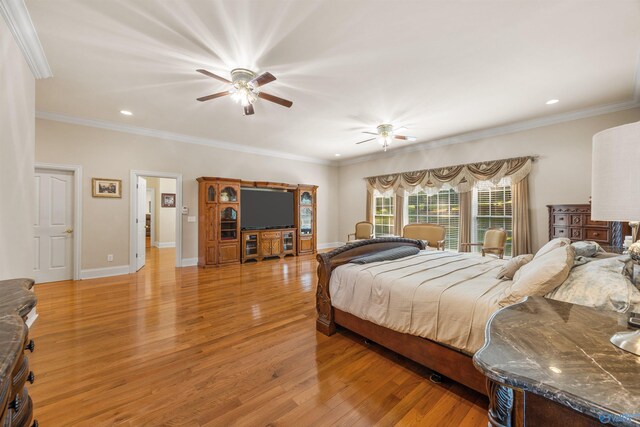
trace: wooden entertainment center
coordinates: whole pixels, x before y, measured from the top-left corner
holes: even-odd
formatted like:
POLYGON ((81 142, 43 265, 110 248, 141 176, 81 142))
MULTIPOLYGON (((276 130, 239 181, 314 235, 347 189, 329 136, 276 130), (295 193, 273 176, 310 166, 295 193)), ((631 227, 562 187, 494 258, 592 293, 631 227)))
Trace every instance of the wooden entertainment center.
POLYGON ((198 200, 199 221, 198 226, 198 267, 212 267, 225 264, 243 262, 254 259, 259 261, 268 257, 308 254, 316 253, 317 244, 316 237, 316 194, 317 186, 311 185, 263 182, 214 177, 201 177, 196 179, 199 183, 198 200), (251 230, 241 230, 241 214, 242 210, 241 193, 242 188, 266 189, 293 193, 294 203, 294 228, 286 228, 251 230))

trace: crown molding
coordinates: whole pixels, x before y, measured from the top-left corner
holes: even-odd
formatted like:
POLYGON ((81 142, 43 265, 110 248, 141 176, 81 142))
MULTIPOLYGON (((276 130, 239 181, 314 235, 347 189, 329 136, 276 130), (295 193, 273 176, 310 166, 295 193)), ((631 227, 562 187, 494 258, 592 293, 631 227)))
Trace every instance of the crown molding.
MULTIPOLYGON (((426 150, 444 146, 504 135, 566 122, 639 107, 640 107, 640 99, 634 99, 634 100, 600 106, 569 112, 556 114, 535 119, 527 120, 452 136, 423 142, 396 149, 390 150, 384 153, 378 153, 342 160, 338 162, 339 166, 343 166, 361 163, 366 161, 387 158, 400 154, 426 150)), ((637 80, 635 89, 637 94, 639 83, 637 80)))
POLYGON ((20 48, 27 63, 36 79, 42 79, 52 77, 52 72, 49 65, 42 46, 26 6, 23 0, 0 0, 0 13, 4 18, 19 47, 20 48))
POLYGON ((120 132, 180 142, 203 145, 221 149, 284 159, 331 166, 336 166, 338 162, 304 156, 273 150, 259 148, 206 138, 199 137, 147 128, 109 122, 101 120, 82 118, 55 113, 37 110, 35 118, 103 129, 120 132))

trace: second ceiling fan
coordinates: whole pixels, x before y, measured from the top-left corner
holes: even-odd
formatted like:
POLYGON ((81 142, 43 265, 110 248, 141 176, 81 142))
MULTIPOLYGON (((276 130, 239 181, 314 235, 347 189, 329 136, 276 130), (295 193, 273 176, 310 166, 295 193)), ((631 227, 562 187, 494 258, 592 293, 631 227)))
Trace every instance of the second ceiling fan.
POLYGON ((356 145, 371 141, 376 140, 382 145, 385 152, 390 145, 394 139, 409 141, 416 141, 416 137, 411 136, 397 135, 396 132, 406 129, 404 126, 399 127, 394 129, 393 125, 389 124, 382 124, 377 127, 377 133, 365 131, 363 133, 367 134, 376 135, 375 137, 364 140, 356 143, 356 145))
POLYGON ((260 91, 259 88, 277 79, 271 73, 267 72, 257 75, 253 71, 242 68, 236 68, 231 71, 231 80, 222 77, 203 69, 195 70, 202 74, 233 86, 230 90, 216 93, 198 98, 196 99, 202 102, 221 97, 231 95, 232 99, 244 107, 244 115, 250 115, 254 114, 254 110, 253 103, 259 98, 290 108, 294 102, 260 91))

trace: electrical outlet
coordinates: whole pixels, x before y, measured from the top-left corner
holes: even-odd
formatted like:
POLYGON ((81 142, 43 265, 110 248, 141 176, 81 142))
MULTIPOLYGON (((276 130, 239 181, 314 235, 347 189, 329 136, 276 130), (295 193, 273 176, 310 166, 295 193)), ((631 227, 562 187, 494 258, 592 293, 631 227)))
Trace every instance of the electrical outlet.
POLYGON ((107 261, 109 262, 113 262, 114 257, 113 254, 108 254, 107 257, 107 261))

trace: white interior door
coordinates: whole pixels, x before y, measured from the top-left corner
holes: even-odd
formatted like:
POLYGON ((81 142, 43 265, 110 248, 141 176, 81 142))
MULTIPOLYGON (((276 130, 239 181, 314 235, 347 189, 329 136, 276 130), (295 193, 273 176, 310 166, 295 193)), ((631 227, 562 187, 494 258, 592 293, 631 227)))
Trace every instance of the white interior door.
POLYGON ((34 277, 37 283, 69 280, 73 278, 73 172, 42 170, 36 170, 34 176, 36 193, 36 208, 34 230, 34 277))
POLYGON ((137 221, 137 265, 136 270, 140 270, 145 265, 146 243, 146 219, 147 205, 146 201, 147 195, 147 184, 146 179, 142 177, 138 177, 137 186, 137 212, 136 217, 137 221))

